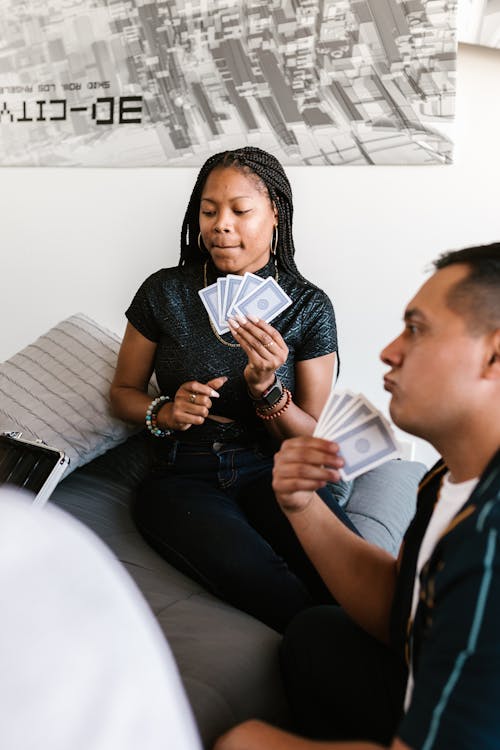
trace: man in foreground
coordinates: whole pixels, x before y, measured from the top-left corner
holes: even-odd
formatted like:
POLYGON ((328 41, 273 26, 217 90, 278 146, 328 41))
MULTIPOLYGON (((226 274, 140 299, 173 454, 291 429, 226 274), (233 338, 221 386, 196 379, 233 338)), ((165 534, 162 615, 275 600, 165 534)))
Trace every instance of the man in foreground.
POLYGON ((405 311, 403 332, 380 355, 390 369, 383 381, 391 395, 390 414, 398 427, 432 443, 443 458, 421 482, 416 514, 406 534, 398 560, 354 535, 330 513, 315 491, 329 481, 336 481, 342 463, 336 444, 309 436, 285 441, 276 457, 273 486, 278 500, 300 541, 341 607, 317 607, 299 614, 286 632, 282 655, 284 677, 297 731, 312 740, 287 733, 257 721, 246 722, 227 733, 216 745, 216 750, 310 750, 316 747, 359 750, 388 747, 394 750, 486 750, 500 747, 500 570, 500 243, 445 254, 435 263, 436 273, 422 286, 405 311))
POLYGON ((1 707, 0 748, 5 750, 202 750, 201 742, 173 655, 153 614, 133 580, 113 554, 91 530, 53 503, 42 508, 33 504, 34 494, 6 484, 0 487, 0 703, 1 707))

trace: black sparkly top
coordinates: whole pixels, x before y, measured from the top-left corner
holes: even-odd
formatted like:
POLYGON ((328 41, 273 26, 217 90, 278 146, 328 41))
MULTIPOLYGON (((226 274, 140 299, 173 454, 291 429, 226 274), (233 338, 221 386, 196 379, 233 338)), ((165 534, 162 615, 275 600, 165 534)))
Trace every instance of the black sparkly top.
MULTIPOLYGON (((252 402, 248 395, 243 373, 247 358, 243 350, 226 346, 217 339, 210 325, 209 318, 197 291, 204 287, 203 265, 191 264, 186 266, 161 269, 147 278, 140 287, 126 313, 127 319, 143 336, 156 343, 155 372, 161 393, 173 396, 182 383, 192 380, 203 382, 225 375, 229 378, 219 391, 221 397, 213 402, 212 413, 232 419, 236 423, 229 426, 209 419, 202 425, 175 433, 175 438, 184 442, 226 440, 241 437, 258 440, 268 434, 262 423, 255 414, 252 402)), ((323 291, 296 278, 280 268, 278 282, 294 302, 271 323, 283 337, 289 349, 288 360, 277 372, 283 382, 294 394, 295 384, 294 362, 315 358, 337 351, 336 325, 333 307, 327 295, 323 291)), ((212 284, 220 274, 210 260, 207 271, 207 285, 212 284)), ((274 265, 272 261, 255 273, 264 278, 275 275, 274 265)), ((228 342, 236 343, 230 332, 221 337, 228 342)))

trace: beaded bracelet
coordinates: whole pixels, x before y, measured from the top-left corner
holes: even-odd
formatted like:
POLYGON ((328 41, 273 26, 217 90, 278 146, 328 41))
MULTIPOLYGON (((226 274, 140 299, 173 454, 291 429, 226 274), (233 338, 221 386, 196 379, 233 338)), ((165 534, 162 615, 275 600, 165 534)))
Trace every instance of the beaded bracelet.
POLYGON ((290 404, 292 400, 292 395, 289 389, 285 388, 284 387, 283 391, 286 395, 286 400, 284 404, 277 412, 271 413, 266 414, 260 407, 256 408, 255 411, 258 417, 265 421, 272 420, 282 415, 286 411, 290 404))
POLYGON ((160 428, 157 423, 157 414, 165 403, 171 401, 171 397, 162 395, 154 399, 148 406, 145 417, 146 428, 156 437, 165 437, 172 434, 173 430, 160 428))

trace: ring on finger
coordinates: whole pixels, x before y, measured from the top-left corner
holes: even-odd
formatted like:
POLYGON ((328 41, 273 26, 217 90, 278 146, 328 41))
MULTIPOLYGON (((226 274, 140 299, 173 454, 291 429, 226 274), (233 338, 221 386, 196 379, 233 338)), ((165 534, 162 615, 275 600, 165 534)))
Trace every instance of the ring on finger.
POLYGON ((189 401, 192 405, 193 404, 196 402, 196 398, 197 394, 194 392, 193 392, 190 394, 189 401))
POLYGON ((275 342, 271 339, 271 340, 264 344, 263 343, 264 348, 269 349, 273 346, 274 346, 275 342))

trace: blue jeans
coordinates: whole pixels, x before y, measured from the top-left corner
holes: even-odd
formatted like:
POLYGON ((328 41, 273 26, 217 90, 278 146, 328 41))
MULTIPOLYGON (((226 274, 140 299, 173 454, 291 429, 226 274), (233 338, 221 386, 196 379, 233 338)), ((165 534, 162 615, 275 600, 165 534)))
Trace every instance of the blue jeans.
MULTIPOLYGON (((146 540, 168 561, 180 570, 198 581, 216 595, 252 615, 281 632, 296 613, 317 603, 333 603, 333 599, 303 551, 290 524, 278 505, 271 487, 273 454, 256 445, 250 446, 238 443, 184 444, 177 441, 168 441, 161 459, 157 460, 149 476, 140 487, 132 509, 135 523, 146 540)), ((322 498, 349 528, 355 529, 330 492, 326 491, 322 498)))

